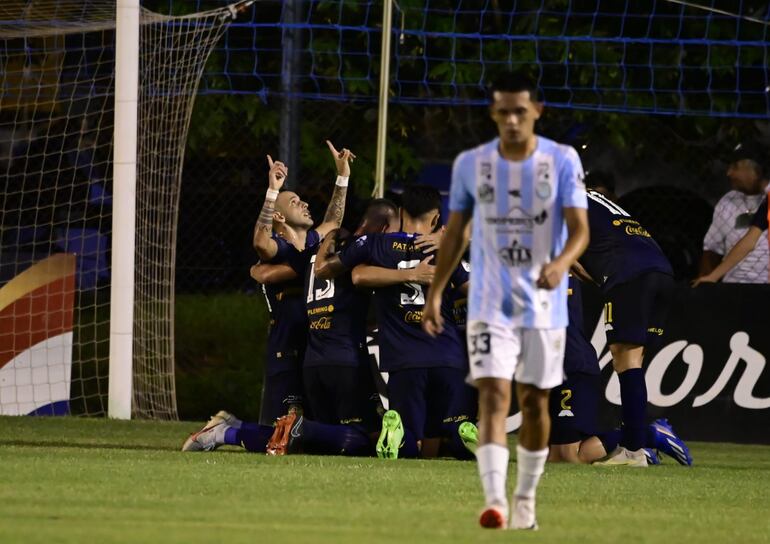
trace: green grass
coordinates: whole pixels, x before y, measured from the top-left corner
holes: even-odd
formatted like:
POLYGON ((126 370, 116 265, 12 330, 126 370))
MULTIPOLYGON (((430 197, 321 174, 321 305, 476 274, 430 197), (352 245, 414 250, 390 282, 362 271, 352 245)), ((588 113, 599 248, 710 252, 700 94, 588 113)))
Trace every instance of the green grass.
POLYGON ((745 543, 770 541, 770 447, 696 443, 691 446, 697 465, 689 470, 666 458, 665 465, 645 470, 583 466, 548 466, 539 490, 538 516, 541 530, 535 533, 494 532, 477 529, 476 518, 482 499, 474 462, 358 459, 331 457, 289 456, 275 459, 228 448, 210 453, 181 454, 178 450, 187 434, 200 426, 196 423, 125 422, 68 418, 4 418, 0 418, 0 539, 1 543, 118 542, 247 542, 251 544, 278 542, 362 543, 379 542, 571 542, 608 543, 652 542, 745 543))

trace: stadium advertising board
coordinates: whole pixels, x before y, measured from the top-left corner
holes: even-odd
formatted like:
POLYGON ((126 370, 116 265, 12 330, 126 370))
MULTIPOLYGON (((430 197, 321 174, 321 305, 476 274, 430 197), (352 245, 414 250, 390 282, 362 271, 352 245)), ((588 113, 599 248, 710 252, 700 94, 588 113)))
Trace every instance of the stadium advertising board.
MULTIPOLYGON (((749 285, 707 284, 694 289, 684 286, 677 288, 665 329, 657 342, 646 352, 645 363, 650 418, 668 417, 683 438, 693 440, 770 444, 770 370, 767 359, 770 352, 770 333, 764 312, 770 305, 770 285, 749 285)), ((591 340, 598 354, 602 373, 600 396, 600 428, 618 426, 620 418, 620 395, 618 378, 612 370, 610 354, 606 343, 600 295, 597 290, 585 289, 583 295, 587 324, 595 324, 591 340)), ((508 432, 515 431, 520 423, 520 416, 513 412, 508 419, 508 432)), ((369 344, 370 352, 377 357, 376 338, 372 337, 369 344)), ((381 391, 387 378, 384 374, 381 391)))
MULTIPOLYGON (((770 443, 770 372, 767 359, 770 349, 770 338, 764 313, 770 302, 770 285, 706 284, 694 289, 683 287, 676 289, 668 320, 661 338, 646 354, 645 364, 650 416, 669 417, 683 437, 692 440, 721 441, 753 443, 770 443)), ((597 323, 592 342, 597 351, 602 369, 602 403, 603 425, 616 423, 620 401, 619 382, 611 367, 601 313, 602 304, 597 292, 584 290, 587 323, 597 323)))

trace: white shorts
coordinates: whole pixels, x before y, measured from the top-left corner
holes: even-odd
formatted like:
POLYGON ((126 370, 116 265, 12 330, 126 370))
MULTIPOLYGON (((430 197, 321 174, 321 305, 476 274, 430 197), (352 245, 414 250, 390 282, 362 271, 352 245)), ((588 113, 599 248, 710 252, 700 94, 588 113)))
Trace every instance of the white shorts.
POLYGON ((517 383, 529 384, 544 390, 558 386, 564 381, 563 364, 566 340, 566 328, 546 329, 511 328, 479 321, 469 321, 467 328, 467 333, 470 373, 473 380, 485 378, 515 379, 517 383))

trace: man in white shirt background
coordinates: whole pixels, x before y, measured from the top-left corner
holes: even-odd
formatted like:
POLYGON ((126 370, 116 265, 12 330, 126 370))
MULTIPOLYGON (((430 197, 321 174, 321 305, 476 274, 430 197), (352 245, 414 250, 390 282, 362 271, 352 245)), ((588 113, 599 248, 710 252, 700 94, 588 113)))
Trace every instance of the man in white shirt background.
MULTIPOLYGON (((755 146, 741 145, 734 152, 726 174, 732 188, 719 201, 714 210, 712 222, 704 238, 703 253, 699 268, 699 276, 707 275, 717 266, 732 248, 747 232, 753 216, 766 194, 768 187, 768 175, 764 153, 755 146)), ((726 283, 766 283, 768 279, 768 266, 770 250, 766 239, 760 238, 751 252, 738 265, 725 275, 722 281, 726 283)))

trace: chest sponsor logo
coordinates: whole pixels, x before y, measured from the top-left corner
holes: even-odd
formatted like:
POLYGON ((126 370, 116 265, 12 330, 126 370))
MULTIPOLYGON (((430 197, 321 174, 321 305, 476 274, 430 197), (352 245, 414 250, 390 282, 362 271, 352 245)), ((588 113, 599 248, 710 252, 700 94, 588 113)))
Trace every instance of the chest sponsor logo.
POLYGON ((531 249, 524 246, 515 239, 510 247, 502 248, 499 251, 499 255, 505 264, 511 267, 529 266, 532 262, 532 253, 531 249))
POLYGON ((310 321, 310 330, 327 330, 331 329, 332 325, 332 317, 325 316, 315 320, 310 321))
POLYGON ((545 209, 534 215, 530 214, 519 206, 515 206, 510 210, 509 215, 502 217, 486 217, 486 224, 495 226, 497 232, 506 232, 529 233, 537 226, 543 225, 548 218, 548 213, 545 209))
POLYGON ((482 183, 478 188, 478 197, 480 202, 485 203, 491 203, 494 201, 495 191, 493 186, 487 183, 482 183))
POLYGON ((407 323, 422 323, 422 316, 423 312, 418 310, 413 311, 408 311, 404 316, 404 321, 407 323))

